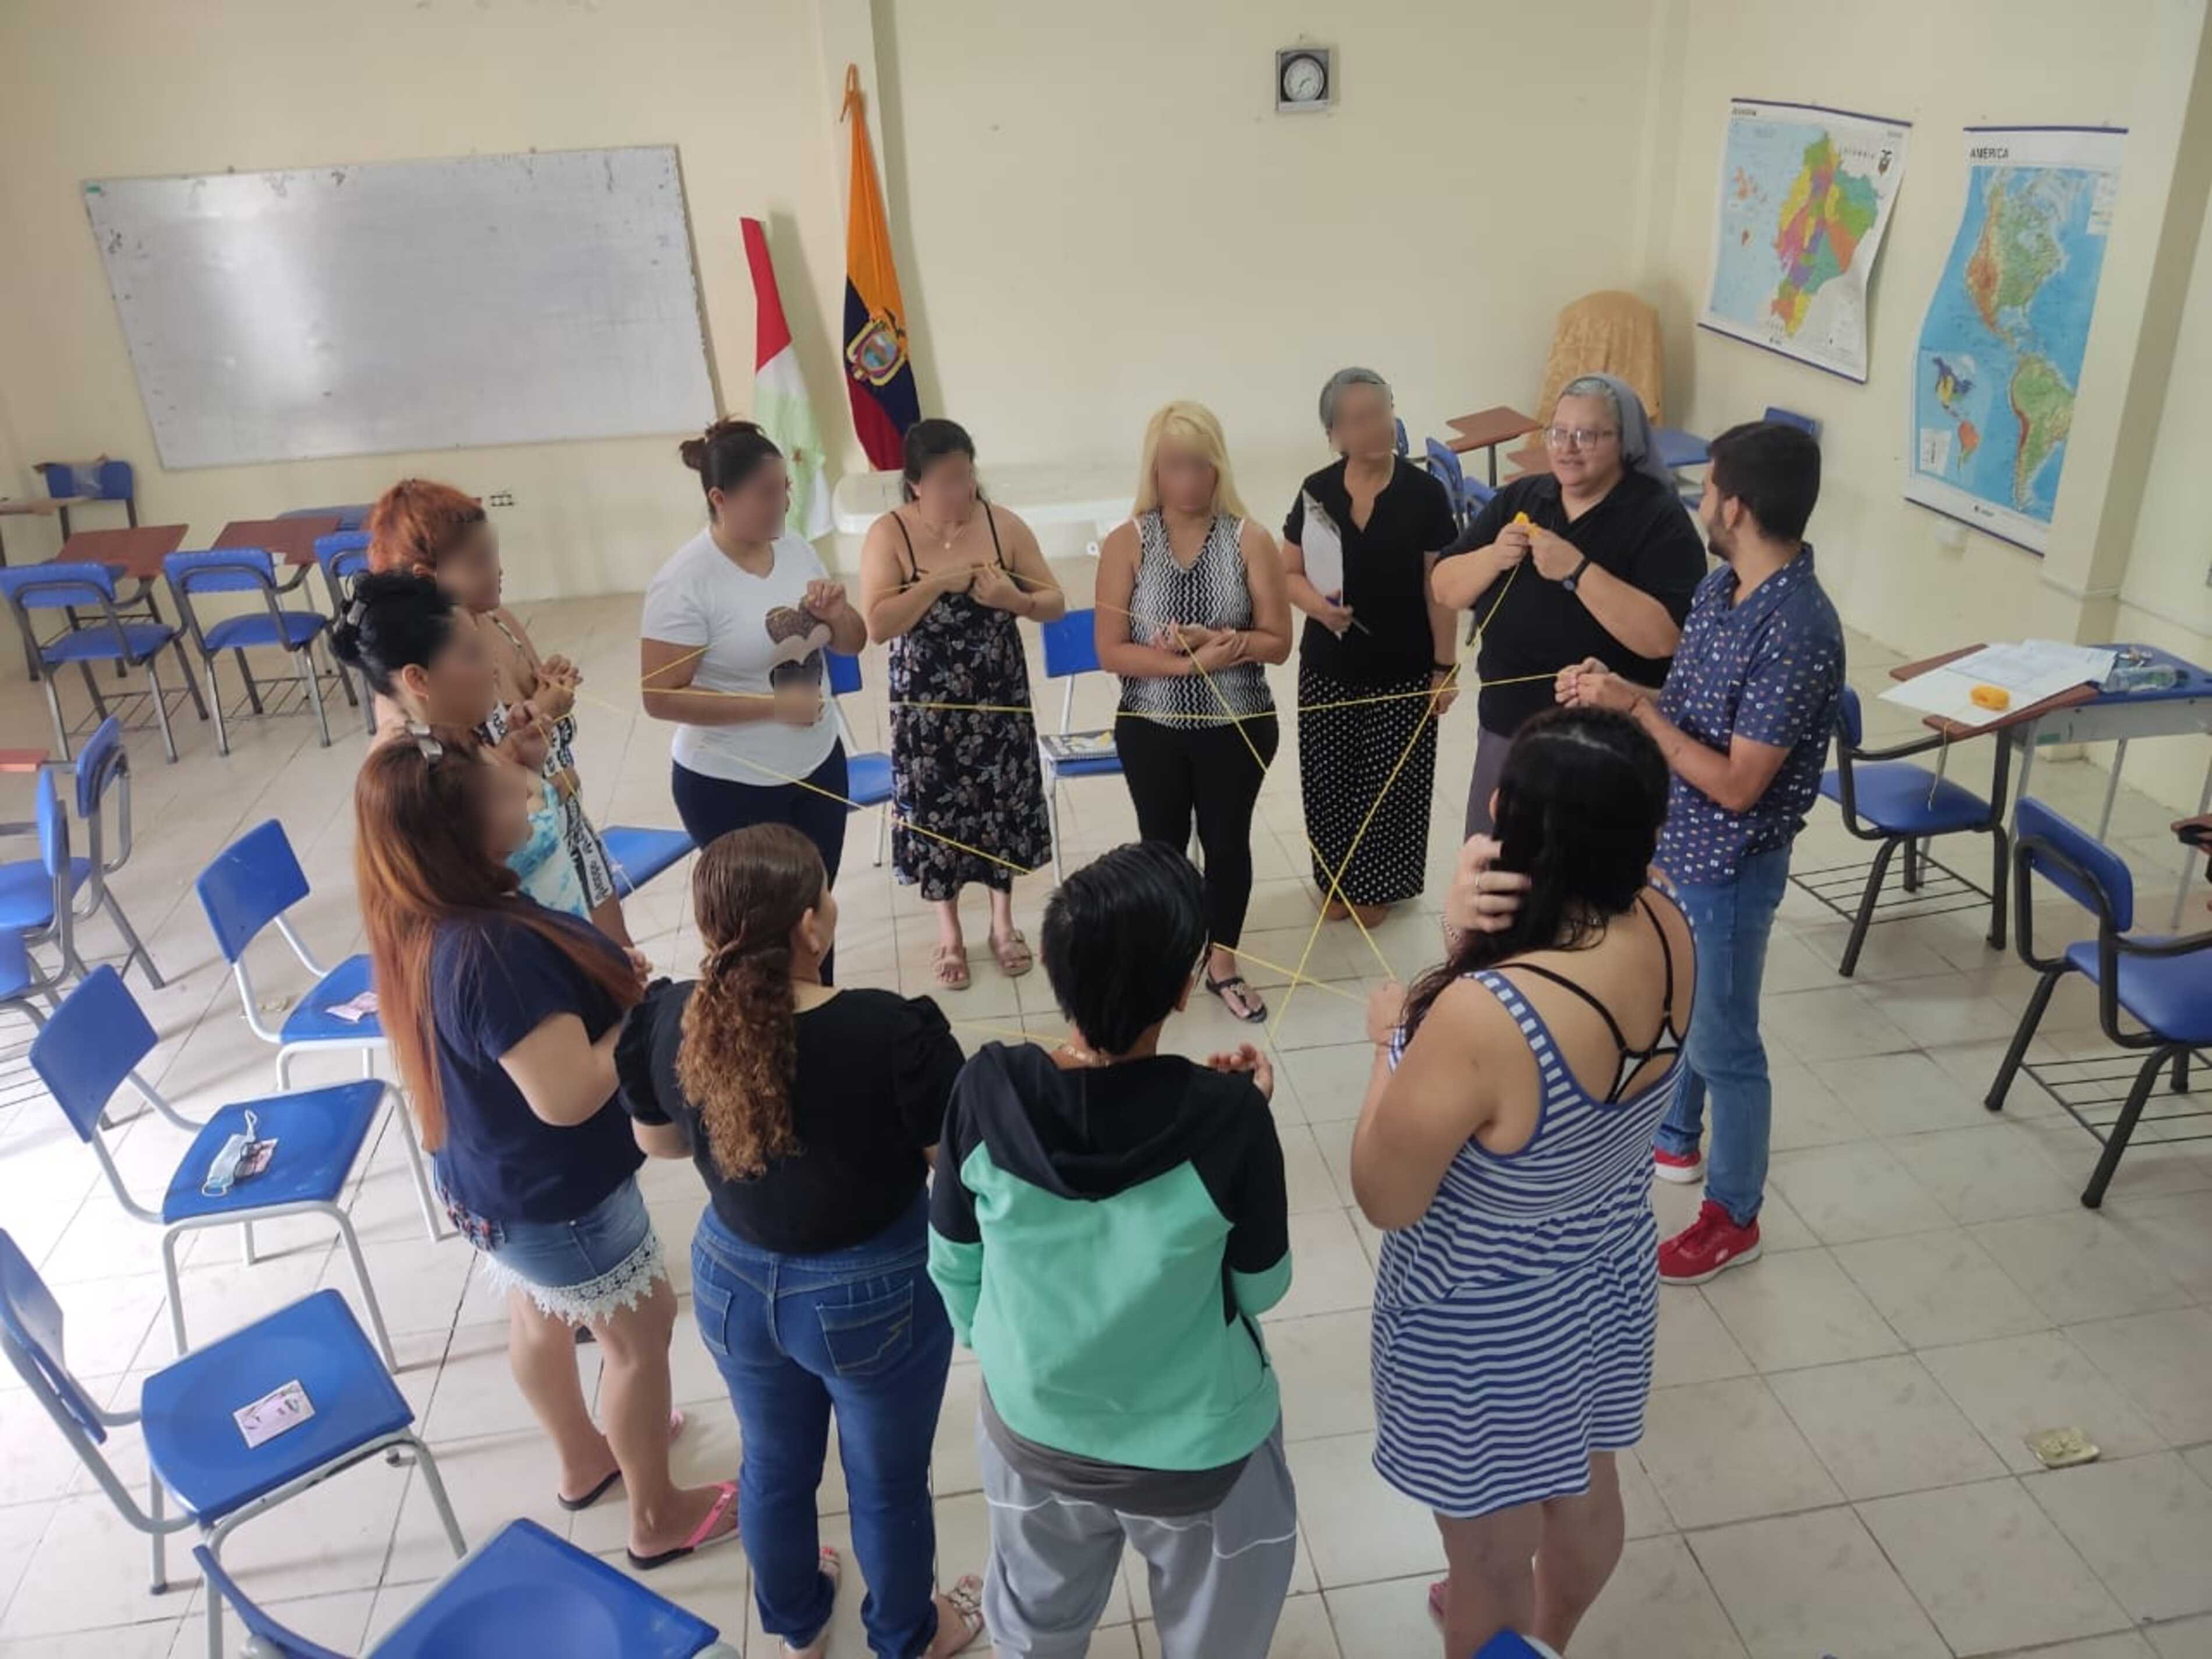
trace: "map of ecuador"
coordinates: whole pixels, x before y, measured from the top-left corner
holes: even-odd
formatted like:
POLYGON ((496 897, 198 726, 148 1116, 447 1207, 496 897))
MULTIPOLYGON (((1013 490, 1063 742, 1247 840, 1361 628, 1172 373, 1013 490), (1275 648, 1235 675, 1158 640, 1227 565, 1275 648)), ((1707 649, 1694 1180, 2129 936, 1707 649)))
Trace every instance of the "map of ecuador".
POLYGON ((1804 149, 1803 163, 1780 210, 1780 224, 1772 246, 1782 273, 1770 307, 1787 333, 1795 336, 1802 325, 1813 295, 1850 268, 1860 244, 1879 218, 1881 204, 1873 184, 1866 176, 1843 172, 1833 141, 1825 131, 1804 149))
POLYGON ((1907 495, 2039 549, 2052 517, 2117 187, 2117 167, 2035 164, 2037 145, 2106 135, 1969 133, 1971 166, 1966 212, 1923 325, 1913 391, 1916 441, 1907 495))

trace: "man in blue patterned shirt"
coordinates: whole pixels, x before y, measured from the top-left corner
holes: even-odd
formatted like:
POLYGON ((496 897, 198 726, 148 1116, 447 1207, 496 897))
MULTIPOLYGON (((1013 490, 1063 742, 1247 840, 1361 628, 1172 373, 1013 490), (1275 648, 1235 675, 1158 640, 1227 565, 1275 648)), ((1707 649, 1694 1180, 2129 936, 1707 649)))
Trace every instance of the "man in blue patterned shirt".
POLYGON ((1759 1024, 1761 976, 1773 918, 1786 886, 1791 845, 1818 791, 1844 677, 1841 623, 1815 576, 1813 550, 1802 538, 1820 490, 1820 452, 1814 438, 1794 426, 1763 422, 1736 426, 1713 441, 1699 516, 1711 550, 1725 562, 1698 586, 1664 687, 1656 693, 1622 679, 1593 659, 1560 674, 1559 701, 1629 711, 1660 745, 1673 773, 1669 811, 1656 857, 1692 925, 1698 962, 1698 994, 1676 1094, 1654 1148, 1656 1174, 1684 1184, 1705 1176, 1705 1200, 1696 1222, 1660 1247, 1660 1275, 1667 1283, 1698 1284, 1759 1255, 1758 1218, 1767 1168, 1772 1092, 1759 1024), (1708 1094, 1714 1122, 1710 1168, 1699 1150, 1708 1094))

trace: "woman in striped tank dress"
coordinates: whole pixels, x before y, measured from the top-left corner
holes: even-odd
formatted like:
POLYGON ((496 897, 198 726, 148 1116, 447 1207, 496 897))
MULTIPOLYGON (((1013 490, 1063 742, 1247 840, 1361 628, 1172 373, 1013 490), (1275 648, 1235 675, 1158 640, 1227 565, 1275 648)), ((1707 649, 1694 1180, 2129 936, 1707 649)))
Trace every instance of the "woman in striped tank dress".
POLYGON ((1095 635, 1100 665, 1121 677, 1115 744, 1143 838, 1186 848, 1194 823, 1202 852, 1210 948, 1203 976, 1206 987, 1238 1020, 1264 1020, 1266 1006, 1239 974, 1236 954, 1251 891, 1253 810, 1279 737, 1263 665, 1285 662, 1292 642, 1285 580, 1273 537, 1248 517, 1235 489, 1220 425, 1208 409, 1179 401, 1158 410, 1146 428, 1133 516, 1103 544, 1096 587, 1095 635))
POLYGON ((1525 875, 1526 892, 1500 927, 1449 937, 1449 957, 1405 994, 1384 987, 1370 1019, 1378 1053, 1352 1153, 1355 1194, 1370 1220, 1389 1231, 1379 1261, 1372 1336, 1377 1472, 1436 1513, 1451 1575, 1431 1600, 1443 1619, 1449 1655, 1467 1656, 1502 1629, 1528 1634, 1561 1650, 1618 1561, 1625 1528, 1614 1456, 1641 1440, 1657 1324, 1656 1231, 1650 1200, 1650 1139, 1668 1098, 1695 987, 1690 932, 1680 909, 1648 884, 1668 793, 1668 769, 1654 743, 1627 718, 1563 708, 1529 721, 1513 743, 1492 805, 1499 841, 1466 862, 1525 875))

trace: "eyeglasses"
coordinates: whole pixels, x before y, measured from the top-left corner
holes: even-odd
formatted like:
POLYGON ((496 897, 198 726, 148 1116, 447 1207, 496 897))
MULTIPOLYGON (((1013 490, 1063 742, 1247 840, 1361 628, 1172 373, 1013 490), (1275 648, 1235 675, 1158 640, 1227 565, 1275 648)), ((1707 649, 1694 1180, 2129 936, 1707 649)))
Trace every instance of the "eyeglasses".
POLYGON ((1584 427, 1565 427, 1555 425, 1545 428, 1543 435, 1547 447, 1557 449, 1577 450, 1593 447, 1602 440, 1618 435, 1618 428, 1598 428, 1584 427))

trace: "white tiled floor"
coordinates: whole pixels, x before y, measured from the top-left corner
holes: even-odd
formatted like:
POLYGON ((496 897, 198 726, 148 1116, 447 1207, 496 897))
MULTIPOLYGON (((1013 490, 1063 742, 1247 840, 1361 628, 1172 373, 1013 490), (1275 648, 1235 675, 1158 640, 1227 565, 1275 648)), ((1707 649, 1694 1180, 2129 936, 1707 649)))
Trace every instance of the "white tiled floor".
MULTIPOLYGON (((1984 945, 1972 914, 1877 928, 1853 982, 1834 977, 1844 930, 1833 915, 1792 891, 1770 958, 1765 1020, 1778 1097, 1765 1261, 1703 1289, 1665 1291, 1650 1437, 1623 1470, 1632 1542, 1574 1651, 1643 1659, 1973 1655, 2035 1650, 2074 1659, 2204 1659, 2212 1655, 2212 1142, 2138 1145, 2099 1214, 2078 1206, 2094 1143, 2025 1078, 2002 1119, 1978 1103, 2033 975, 1984 945), (2021 1437, 2059 1424, 2080 1426, 2105 1449, 2096 1467, 2043 1474, 2021 1437)), ((1303 1502, 1305 1549, 1273 1651, 1286 1659, 1435 1654, 1423 1589, 1442 1559, 1431 1522, 1372 1474, 1365 1335, 1376 1233, 1347 1207, 1350 1131, 1367 1071, 1358 1001, 1381 957, 1408 976, 1435 952, 1427 908, 1376 929, 1374 950, 1341 924, 1321 933, 1277 1042, 1297 1278, 1268 1327, 1303 1502)), ((343 715, 328 752, 300 716, 240 723, 227 761, 187 714, 184 763, 167 767, 151 733, 133 737, 138 850, 117 888, 173 983, 142 997, 162 1042, 143 1071, 189 1112, 270 1087, 269 1054, 246 1032, 189 884, 222 843, 265 816, 281 816, 316 887, 301 923, 326 954, 356 947, 349 787, 362 740, 343 715)), ((551 1504, 552 1465, 506 1371, 500 1314, 459 1243, 428 1244, 388 1127, 351 1204, 404 1363, 401 1376, 473 1539, 526 1514, 620 1561, 621 1500, 573 1518, 551 1504)), ((0 1656, 136 1657, 200 1652, 199 1587, 146 1594, 143 1555, 10 1372, 0 1386, 0 1656)), ((0 1109, 0 1219, 52 1281, 69 1316, 69 1358, 101 1397, 124 1401, 169 1354, 152 1231, 126 1220, 41 1095, 0 1109)), ((431 1511, 411 1474, 372 1465, 236 1534, 227 1555, 247 1587, 312 1637, 350 1650, 389 1625, 448 1564, 431 1511)), ((598 821, 671 823, 664 732, 635 713, 632 599, 533 607, 535 635, 586 665, 581 769, 598 821)), ((352 1285, 323 1231, 299 1222, 265 1230, 270 1261, 243 1268, 233 1236, 198 1235, 185 1257, 185 1293, 195 1336, 210 1337, 321 1284, 352 1285)), ((1261 800, 1250 975, 1279 1005, 1313 927, 1293 757, 1287 744, 1261 800)), ((930 916, 871 860, 874 822, 857 817, 840 886, 844 981, 927 990, 930 916)), ((948 1571, 980 1565, 986 1530, 969 1433, 974 1373, 956 1368, 937 1444, 941 1556, 948 1571)), ((689 1479, 730 1475, 738 1450, 731 1410, 689 1324, 679 1327, 673 1371, 692 1420, 678 1459, 689 1479)), ((965 1039, 1060 1029, 1042 973, 1009 984, 979 951, 973 989, 942 999, 965 1039)), ((742 1643, 753 1624, 743 1556, 724 1551, 654 1579, 742 1643)), ((2162 807, 2125 791, 2112 832, 2162 913, 2177 860, 2162 807)), ((1130 836, 1134 821, 1118 784, 1094 780, 1065 791, 1062 831, 1075 860, 1130 836)), ((694 951, 680 872, 630 904, 631 926, 662 967, 685 971, 694 951)), ((1448 868, 1470 760, 1472 708, 1446 721, 1431 868, 1448 868)), ((1091 1651, 1120 1659, 1158 1654, 1141 1571, 1130 1576, 1091 1651)), ((181 1139, 143 1117, 115 1138, 118 1163, 143 1193, 167 1178, 181 1139)), ((689 1167, 657 1165, 646 1176, 653 1212, 672 1246, 687 1237, 699 1199, 689 1167)), ((2069 992, 2053 1006, 2039 1058, 2099 1052, 2092 1006, 2069 992)), ((2037 769, 2038 793, 2092 819, 2103 775, 2057 763, 2037 769)), ((48 741, 37 693, 16 684, 0 695, 0 744, 48 741)), ((1172 1030, 1172 1046, 1198 1052, 1250 1034, 1206 1005, 1172 1030)), ((1856 850, 1824 806, 1802 844, 1801 866, 1850 862, 1856 850)), ((852 715, 864 746, 883 744, 880 655, 852 715)), ((832 1651, 860 1654, 857 1593, 845 1595, 832 1651)), ((844 1497, 834 1468, 822 1496, 827 1540, 842 1542, 844 1497)), ((1871 692, 1892 658, 1854 641, 1854 678, 1871 692)), ((1018 884, 1018 910, 1034 938, 1049 872, 1018 884)), ((1101 724, 1111 689, 1097 680, 1079 691, 1078 723, 1101 724)), ((1696 1195, 1660 1188, 1662 1224, 1686 1221, 1696 1195)), ((1904 729, 1888 708, 1869 702, 1876 741, 1904 729)), ((126 1431, 114 1444, 125 1478, 143 1479, 126 1431)), ((2049 908, 2051 937, 2079 935, 2079 917, 2049 908)), ((260 965, 274 987, 297 986, 273 956, 260 965)))

